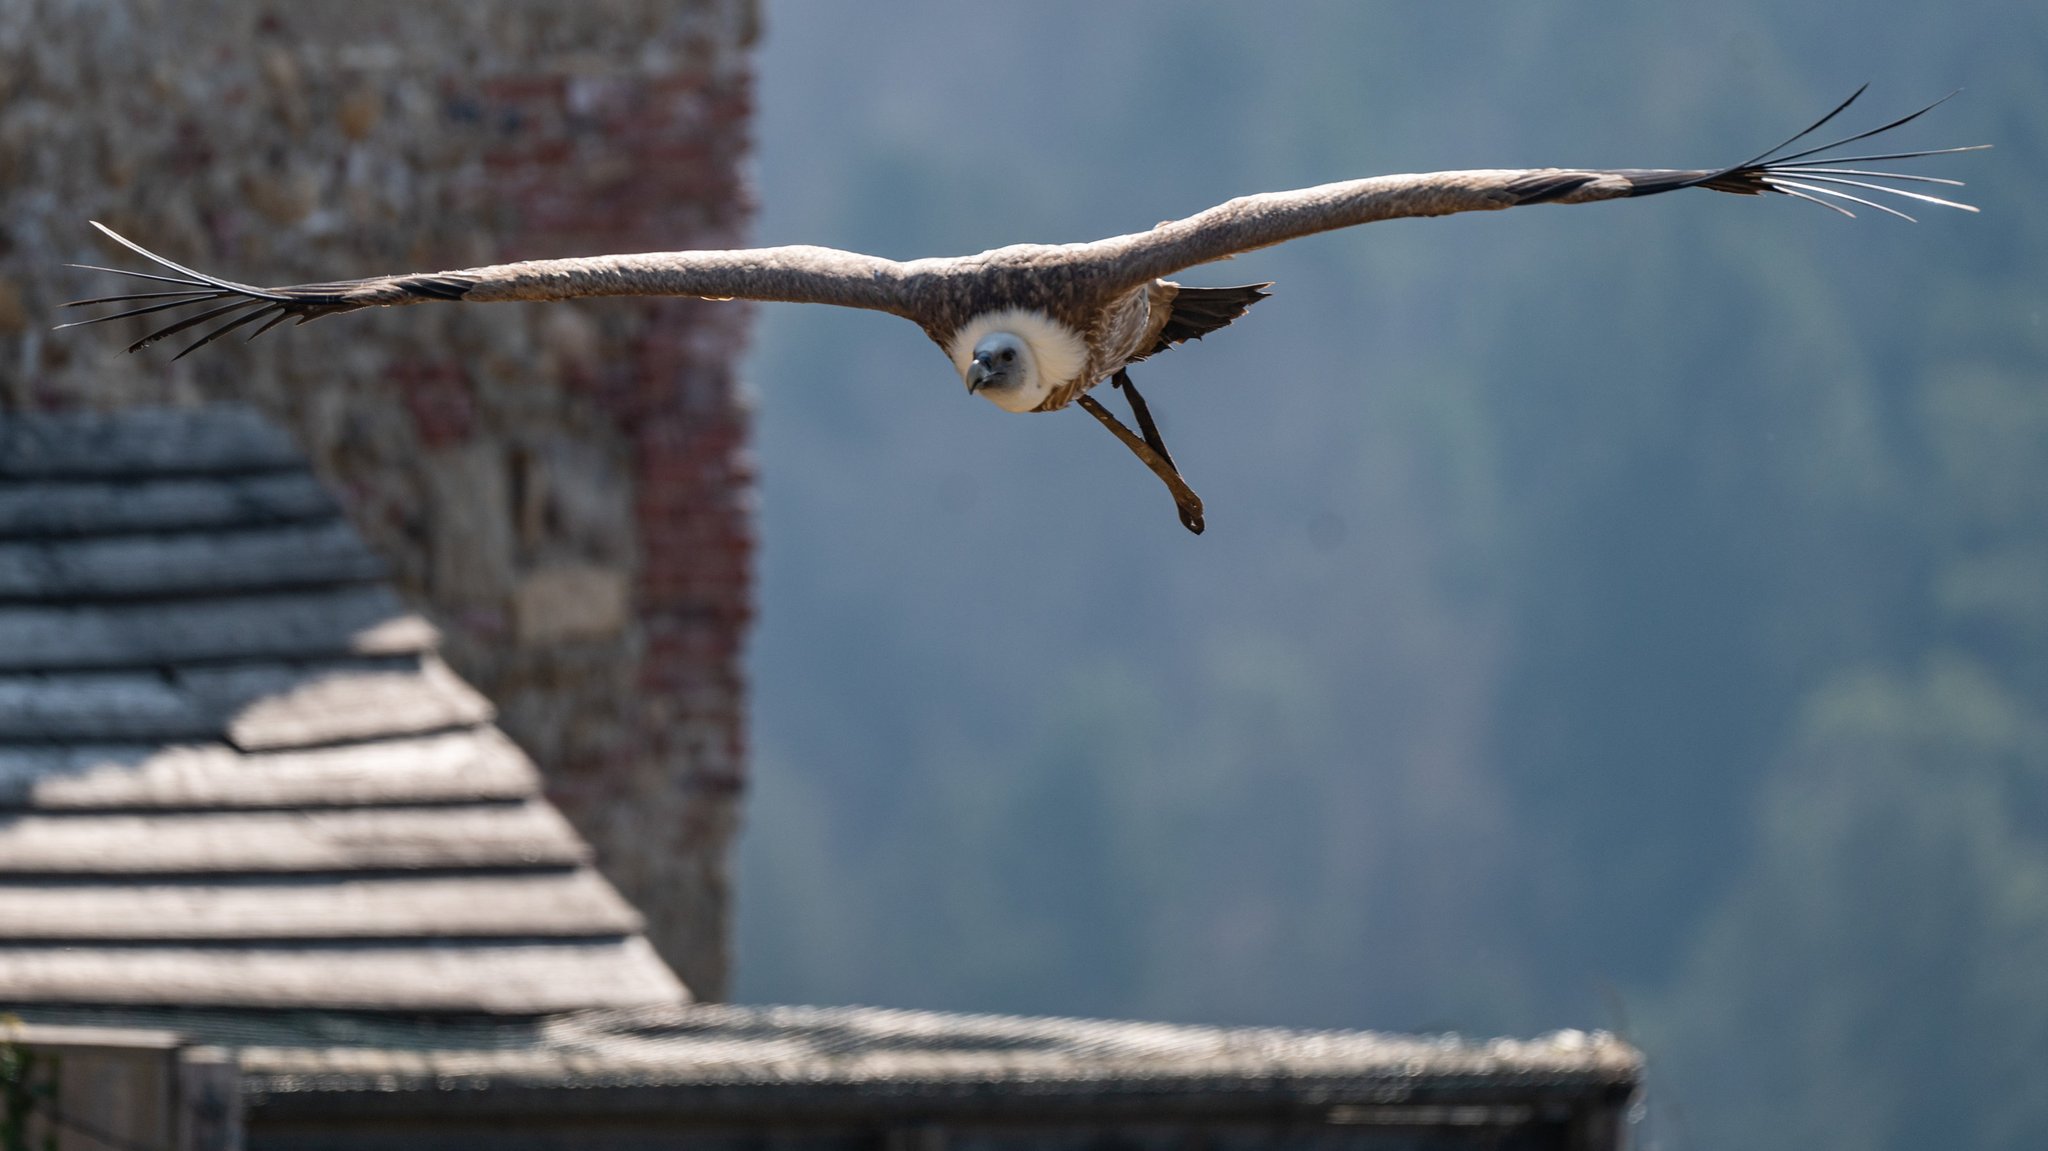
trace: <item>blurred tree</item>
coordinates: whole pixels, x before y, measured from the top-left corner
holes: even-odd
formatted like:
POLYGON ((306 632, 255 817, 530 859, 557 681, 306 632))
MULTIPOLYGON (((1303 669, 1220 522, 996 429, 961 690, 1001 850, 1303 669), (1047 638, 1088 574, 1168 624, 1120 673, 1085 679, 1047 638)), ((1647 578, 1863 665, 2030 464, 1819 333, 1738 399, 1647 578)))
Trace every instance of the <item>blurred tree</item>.
POLYGON ((2032 203, 2048 172, 2048 7, 2000 2, 1972 12, 1884 0, 1814 10, 1752 1, 1710 7, 1301 4, 1284 21, 1238 4, 931 6, 884 36, 824 6, 773 6, 763 64, 764 241, 826 240, 907 255, 1124 231, 1243 192, 1373 172, 1511 164, 1689 164, 1745 155, 1873 76, 1880 105, 1974 85, 1923 131, 1928 142, 1999 145, 1951 166, 1985 214, 1910 225, 1726 198, 1385 225, 1246 257, 1217 276, 1277 277, 1280 295, 1232 339, 1160 362, 1154 405, 1212 508, 1213 531, 1192 548, 1062 421, 976 421, 894 350, 837 321, 768 313, 760 353, 768 566, 761 648, 761 786, 742 890, 747 994, 1216 1020, 1496 1031, 1611 1023, 1602 987, 1619 985, 1702 1146, 2005 1146, 2048 1125, 2048 1099, 2019 1077, 2044 1062, 2041 746, 2048 643, 2048 222, 2032 203), (875 389, 815 404, 808 372, 827 354, 857 365, 875 389), (1027 63, 1051 58, 1086 83, 1045 86, 1027 63))
POLYGON ((1650 1036, 1651 1050, 1666 1053, 1658 1087, 1680 1101, 1703 1145, 1900 1149, 1945 1146, 2037 1148, 2048 1103, 2048 1005, 2041 976, 2048 967, 2048 716, 2009 692, 1986 666, 1951 650, 1931 656, 1912 674, 1855 668, 1831 678, 1809 700, 1795 741, 1757 804, 1755 855, 1722 904, 1706 917, 1677 985, 1650 1036))

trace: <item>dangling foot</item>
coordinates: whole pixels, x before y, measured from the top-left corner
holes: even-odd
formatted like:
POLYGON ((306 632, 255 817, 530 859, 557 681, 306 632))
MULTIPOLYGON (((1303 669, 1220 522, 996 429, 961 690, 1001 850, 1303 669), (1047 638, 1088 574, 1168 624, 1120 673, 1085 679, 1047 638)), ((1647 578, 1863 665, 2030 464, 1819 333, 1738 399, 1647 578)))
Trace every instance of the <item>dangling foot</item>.
POLYGON ((1113 386, 1120 388, 1131 400, 1133 411, 1143 435, 1134 434, 1098 401, 1084 393, 1078 399, 1079 404, 1100 422, 1165 483, 1175 500, 1181 523, 1192 533, 1201 534, 1205 526, 1202 501, 1180 475, 1166 448, 1146 405, 1125 371, 1119 370, 1112 379, 1113 386))

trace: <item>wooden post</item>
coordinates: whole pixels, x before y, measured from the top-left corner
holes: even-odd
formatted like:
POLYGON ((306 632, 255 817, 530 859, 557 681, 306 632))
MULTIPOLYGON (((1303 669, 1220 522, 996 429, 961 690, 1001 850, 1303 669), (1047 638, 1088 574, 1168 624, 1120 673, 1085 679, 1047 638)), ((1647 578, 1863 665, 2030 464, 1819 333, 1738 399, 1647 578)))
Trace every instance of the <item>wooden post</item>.
POLYGON ((231 1055, 217 1048, 189 1047, 176 1032, 137 1029, 15 1024, 0 1027, 0 1041, 32 1053, 40 1074, 54 1077, 54 1092, 38 1101, 29 1123, 30 1146, 40 1146, 47 1135, 54 1132, 59 1151, 242 1151, 242 1121, 239 1072, 231 1055))

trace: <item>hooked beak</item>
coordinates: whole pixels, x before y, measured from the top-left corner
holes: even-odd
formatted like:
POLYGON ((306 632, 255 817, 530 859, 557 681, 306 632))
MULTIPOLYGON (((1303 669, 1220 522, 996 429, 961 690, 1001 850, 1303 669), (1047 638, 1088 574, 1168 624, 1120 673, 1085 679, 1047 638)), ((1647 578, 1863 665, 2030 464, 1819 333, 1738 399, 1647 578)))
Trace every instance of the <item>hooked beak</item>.
POLYGON ((966 379, 969 392, 974 395, 985 385, 990 376, 994 374, 992 363, 986 354, 976 356, 966 372, 966 379))

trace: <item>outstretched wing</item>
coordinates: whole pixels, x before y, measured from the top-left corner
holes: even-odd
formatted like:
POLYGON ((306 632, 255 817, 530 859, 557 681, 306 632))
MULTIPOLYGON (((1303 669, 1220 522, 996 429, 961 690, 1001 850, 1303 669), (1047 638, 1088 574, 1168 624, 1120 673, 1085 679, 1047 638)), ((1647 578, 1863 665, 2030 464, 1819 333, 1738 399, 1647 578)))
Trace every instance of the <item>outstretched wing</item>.
POLYGON ((1873 194, 1975 212, 1974 207, 1892 184, 1962 185, 1958 180, 1853 166, 1979 150, 1990 145, 1843 156, 1837 149, 1905 125, 1945 102, 1948 97, 1882 126, 1789 154, 1785 151, 1835 119, 1863 93, 1863 87, 1807 129, 1747 162, 1720 169, 1571 169, 1483 170, 1385 176, 1243 197, 1145 232, 1115 237, 1084 246, 1082 257, 1119 291, 1187 268, 1310 234, 1394 218, 1434 216, 1545 203, 1579 203, 1647 195, 1695 187, 1740 194, 1782 193, 1854 216, 1840 201, 1910 219, 1904 211, 1868 197, 1873 194))
POLYGON ((290 318, 301 322, 362 308, 439 301, 485 302, 611 296, 671 296, 818 303, 910 314, 903 270, 896 262, 863 254, 810 246, 636 254, 524 262, 451 271, 267 288, 235 282, 200 273, 147 250, 95 221, 93 226, 117 242, 166 269, 171 275, 85 265, 74 266, 161 283, 169 287, 68 302, 65 307, 134 303, 142 306, 63 325, 67 327, 164 312, 167 322, 127 348, 131 353, 165 338, 210 323, 215 325, 178 354, 179 358, 228 333, 262 320, 249 339, 290 318))

